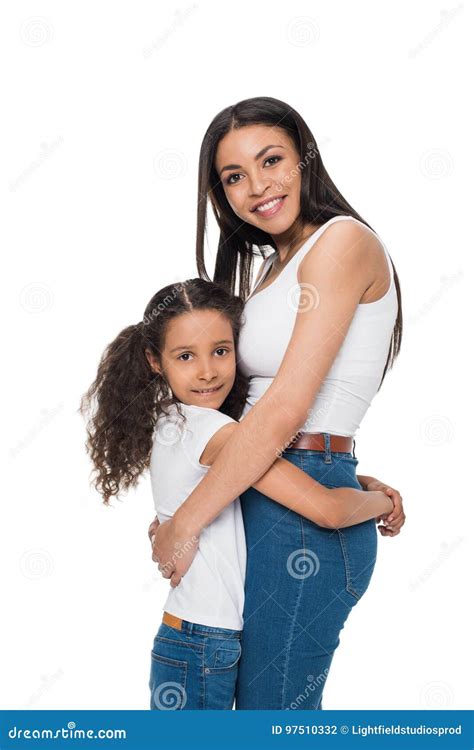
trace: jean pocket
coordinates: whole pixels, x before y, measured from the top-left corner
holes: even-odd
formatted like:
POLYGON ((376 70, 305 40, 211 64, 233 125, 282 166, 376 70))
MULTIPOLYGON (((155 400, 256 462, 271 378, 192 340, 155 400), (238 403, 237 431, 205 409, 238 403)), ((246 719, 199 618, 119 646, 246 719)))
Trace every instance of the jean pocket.
POLYGON ((240 639, 233 638, 228 640, 216 639, 209 639, 208 643, 205 650, 205 672, 208 674, 217 674, 233 670, 237 668, 241 655, 241 643, 240 639))
POLYGON ((357 601, 361 598, 368 588, 375 566, 377 551, 377 534, 375 520, 369 520, 351 527, 337 530, 344 562, 346 582, 346 591, 352 595, 357 601))
POLYGON ((160 710, 183 710, 187 700, 186 686, 188 662, 171 658, 155 651, 151 651, 151 671, 149 685, 151 693, 151 709, 160 710))

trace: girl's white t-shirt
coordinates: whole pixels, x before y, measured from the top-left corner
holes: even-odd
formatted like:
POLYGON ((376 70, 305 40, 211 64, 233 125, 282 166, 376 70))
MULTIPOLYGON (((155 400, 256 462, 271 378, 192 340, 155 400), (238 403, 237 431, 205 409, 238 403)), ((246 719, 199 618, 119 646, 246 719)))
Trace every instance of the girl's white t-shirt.
MULTIPOLYGON (((171 588, 163 609, 173 615, 191 622, 209 626, 241 630, 243 626, 244 587, 246 563, 246 549, 245 534, 239 497, 235 499, 200 535, 198 551, 188 571, 175 589, 171 588)), ((184 424, 175 405, 169 406, 167 415, 161 414, 154 429, 150 466, 152 489, 156 513, 161 523, 170 518, 199 483, 210 467, 201 464, 199 460, 208 442, 221 427, 230 422, 236 422, 232 418, 214 409, 180 403, 179 406, 185 418, 184 424)), ((177 549, 175 555, 179 557, 181 549, 177 549)))

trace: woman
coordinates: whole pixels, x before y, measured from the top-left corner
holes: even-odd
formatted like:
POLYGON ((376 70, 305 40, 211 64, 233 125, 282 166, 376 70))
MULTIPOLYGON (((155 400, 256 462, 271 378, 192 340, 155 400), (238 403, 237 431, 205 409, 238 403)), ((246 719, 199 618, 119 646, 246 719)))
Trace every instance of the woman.
MULTIPOLYGON (((249 396, 241 421, 208 472, 171 520, 149 530, 154 536, 153 557, 176 587, 192 561, 196 545, 189 544, 237 495, 241 497, 248 551, 242 648, 236 709, 320 709, 322 692, 339 635, 349 613, 368 587, 376 559, 376 521, 368 521, 343 530, 326 530, 267 499, 251 486, 281 454, 324 485, 379 489, 384 485, 368 477, 357 477, 353 436, 400 347, 402 324, 399 280, 383 243, 339 193, 324 168, 312 134, 301 117, 285 103, 266 97, 243 101, 218 113, 204 136, 200 159, 197 258, 199 274, 208 279, 202 256, 207 212, 205 199, 208 195, 221 232, 213 280, 232 292, 239 280, 239 293, 246 301, 238 353, 242 372, 251 378, 249 396), (265 261, 250 298, 254 245, 263 257, 265 244, 275 250, 265 261)), ((382 534, 396 536, 405 520, 399 493, 386 487, 396 505, 382 534)), ((210 373, 206 387, 220 386, 210 373)))

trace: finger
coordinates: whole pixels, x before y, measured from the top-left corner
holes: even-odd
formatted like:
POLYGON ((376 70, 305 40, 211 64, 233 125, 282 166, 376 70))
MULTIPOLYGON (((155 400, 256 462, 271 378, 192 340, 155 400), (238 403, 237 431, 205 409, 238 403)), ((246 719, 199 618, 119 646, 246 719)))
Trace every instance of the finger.
POLYGON ((181 576, 176 572, 173 572, 173 573, 170 580, 170 586, 174 588, 178 586, 181 580, 181 576))
POLYGON ((390 522, 396 518, 403 512, 402 499, 399 493, 394 490, 390 490, 390 492, 387 492, 392 501, 394 506, 392 511, 389 515, 388 520, 390 522))
POLYGON ((394 529, 400 530, 404 524, 406 522, 405 521, 404 517, 402 517, 396 521, 392 522, 390 525, 391 528, 394 529))
POLYGON ((400 532, 400 530, 394 529, 386 529, 386 533, 384 535, 386 536, 393 537, 399 534, 400 532))
POLYGON ((159 569, 161 573, 164 578, 169 579, 171 578, 174 572, 175 571, 166 565, 159 569))

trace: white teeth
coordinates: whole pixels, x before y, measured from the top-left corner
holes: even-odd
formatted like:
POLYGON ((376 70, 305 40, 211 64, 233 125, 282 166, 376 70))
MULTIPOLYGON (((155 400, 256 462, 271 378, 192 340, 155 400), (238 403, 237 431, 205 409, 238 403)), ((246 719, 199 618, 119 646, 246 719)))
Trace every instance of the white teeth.
POLYGON ((257 211, 263 212, 268 210, 274 206, 283 199, 277 198, 269 202, 258 207, 257 206, 257 211))

